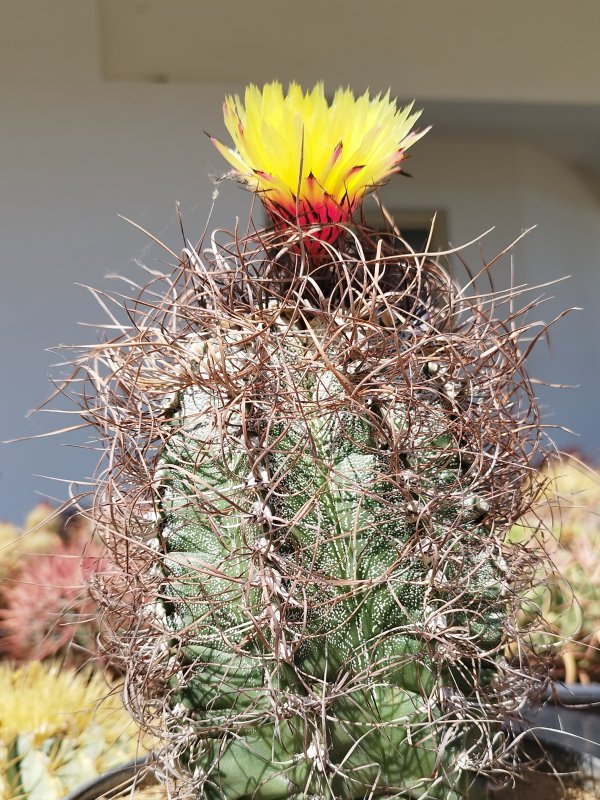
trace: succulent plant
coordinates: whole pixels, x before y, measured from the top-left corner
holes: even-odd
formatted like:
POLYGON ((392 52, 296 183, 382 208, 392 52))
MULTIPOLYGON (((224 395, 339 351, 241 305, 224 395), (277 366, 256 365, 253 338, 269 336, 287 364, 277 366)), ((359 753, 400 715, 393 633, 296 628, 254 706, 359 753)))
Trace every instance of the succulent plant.
POLYGON ((137 727, 123 706, 115 687, 108 689, 104 677, 90 670, 77 672, 57 663, 32 662, 16 670, 7 664, 0 665, 0 800, 63 800, 66 794, 107 769, 130 759, 141 750, 137 727))
POLYGON ((23 528, 6 521, 0 521, 0 580, 7 577, 18 566, 20 558, 31 553, 45 554, 54 552, 60 545, 61 517, 60 513, 48 503, 40 502, 27 515, 23 528))
POLYGON ((556 674, 568 682, 596 680, 600 679, 600 537, 600 475, 577 456, 564 456, 546 461, 536 480, 542 489, 531 511, 510 531, 512 540, 527 541, 533 548, 539 548, 551 557, 552 569, 546 570, 545 579, 527 596, 523 605, 522 620, 529 624, 536 616, 544 620, 544 629, 531 637, 534 652, 539 655, 555 654, 557 658, 556 674))
POLYGON ((529 329, 509 305, 508 321, 495 316, 508 294, 496 297, 460 288, 434 257, 412 252, 394 228, 376 232, 353 220, 365 194, 400 168, 406 149, 422 135, 411 130, 417 116, 388 98, 339 92, 329 105, 321 84, 309 93, 272 85, 226 102, 226 122, 238 149, 218 145, 243 182, 260 195, 274 224, 243 237, 213 235, 208 246, 186 244, 171 275, 158 275, 128 310, 120 337, 96 348, 78 368, 87 372, 85 418, 106 438, 108 458, 95 502, 95 514, 137 601, 118 606, 131 615, 114 644, 128 667, 128 695, 132 704, 159 710, 167 746, 165 775, 180 769, 191 796, 232 800, 397 797, 454 799, 463 796, 474 773, 511 768, 515 748, 505 745, 505 715, 518 707, 537 680, 502 659, 504 648, 515 636, 519 594, 534 579, 535 554, 507 540, 507 531, 529 506, 533 492, 528 479, 542 438, 518 340, 529 329), (144 559, 147 569, 127 567, 144 559))
POLYGON ((93 552, 89 540, 78 538, 68 544, 56 543, 52 554, 30 554, 21 558, 19 570, 15 570, 0 589, 3 605, 0 609, 0 654, 14 662, 35 661, 60 656, 70 661, 86 661, 98 654, 97 639, 101 626, 98 606, 90 593, 89 584, 92 574, 100 570, 102 562, 98 554, 93 552))

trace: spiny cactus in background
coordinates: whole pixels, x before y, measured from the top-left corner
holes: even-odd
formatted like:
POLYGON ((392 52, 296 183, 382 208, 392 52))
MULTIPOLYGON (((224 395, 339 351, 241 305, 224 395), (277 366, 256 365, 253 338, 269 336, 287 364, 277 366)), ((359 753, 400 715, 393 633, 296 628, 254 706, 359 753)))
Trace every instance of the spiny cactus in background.
POLYGON ((397 230, 374 231, 352 221, 364 194, 400 168, 407 147, 422 135, 410 131, 417 116, 388 99, 340 92, 328 106, 321 84, 307 95, 293 85, 286 96, 276 83, 226 102, 226 121, 238 149, 219 148, 266 205, 274 226, 240 237, 214 234, 208 247, 187 243, 170 276, 157 274, 139 298, 128 303, 121 336, 97 348, 77 368, 87 373, 85 417, 106 441, 108 458, 93 509, 125 577, 136 558, 150 568, 131 572, 130 625, 122 625, 114 645, 128 666, 128 697, 143 718, 147 703, 154 721, 158 707, 168 745, 164 773, 186 775, 192 797, 264 800, 387 797, 458 799, 475 773, 510 768, 515 748, 506 746, 504 721, 537 682, 501 656, 515 636, 519 592, 531 584, 536 554, 507 542, 507 531, 529 506, 531 465, 540 448, 540 427, 517 340, 530 329, 512 309, 515 293, 474 295, 472 280, 463 291, 433 258, 409 251, 397 230), (508 320, 495 316, 506 300, 508 320))
POLYGON ((101 626, 98 606, 90 593, 89 585, 93 575, 101 569, 102 561, 87 537, 76 537, 68 544, 57 543, 52 554, 26 556, 21 559, 20 568, 13 571, 0 588, 0 596, 3 606, 0 610, 0 654, 15 662, 34 661, 60 655, 68 661, 81 663, 98 656, 97 639, 101 626))
POLYGON ((0 667, 0 800, 62 800, 68 793, 97 775, 138 755, 142 751, 137 727, 123 706, 115 687, 108 691, 104 677, 91 671, 75 671, 58 664, 32 662, 17 670, 4 663, 0 667))
POLYGON ((54 552, 61 543, 60 535, 62 524, 61 514, 47 502, 41 502, 32 509, 27 516, 22 529, 7 521, 0 521, 0 580, 7 577, 18 565, 20 558, 30 553, 45 554, 54 552))
POLYGON ((540 547, 551 556, 552 569, 530 594, 523 606, 523 620, 529 624, 536 615, 546 620, 544 630, 532 636, 533 651, 539 654, 546 652, 557 654, 556 675, 567 682, 598 680, 600 676, 600 509, 600 474, 575 457, 550 458, 536 479, 543 488, 531 512, 510 531, 512 540, 529 541, 531 546, 540 547))

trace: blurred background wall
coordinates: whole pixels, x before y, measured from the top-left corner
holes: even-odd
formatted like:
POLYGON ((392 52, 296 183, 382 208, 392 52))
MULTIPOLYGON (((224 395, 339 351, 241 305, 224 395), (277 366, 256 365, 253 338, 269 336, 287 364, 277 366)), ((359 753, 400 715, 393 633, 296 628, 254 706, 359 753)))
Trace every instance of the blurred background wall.
MULTIPOLYGON (((0 220, 1 440, 41 434, 55 427, 77 425, 77 416, 25 415, 49 394, 48 372, 57 379, 68 371, 60 354, 45 349, 60 344, 83 346, 102 335, 93 324, 105 322, 105 315, 83 284, 108 292, 122 287, 108 276, 119 273, 139 282, 144 276, 137 262, 160 268, 168 257, 117 215, 122 214, 151 231, 177 251, 182 246, 175 206, 180 203, 188 237, 194 242, 201 234, 211 207, 212 180, 227 168, 203 132, 225 137, 221 108, 224 93, 241 90, 248 81, 297 80, 308 87, 321 78, 332 92, 339 85, 392 91, 402 102, 415 98, 433 132, 415 147, 407 168, 413 179, 395 178, 381 194, 394 213, 442 210, 450 243, 460 245, 495 225, 494 230, 464 254, 475 270, 529 227, 537 226, 495 270, 496 284, 540 284, 568 275, 572 278, 545 291, 555 297, 538 311, 546 322, 568 306, 584 307, 563 320, 530 358, 530 371, 537 380, 578 387, 558 390, 539 385, 538 393, 549 435, 562 448, 578 448, 594 459, 600 457, 600 429, 597 423, 600 382, 600 52, 597 46, 600 6, 595 0, 506 0, 501 4, 467 0, 406 2, 402 0, 305 0, 301 3, 184 0, 4 0, 0 5, 0 220)), ((94 443, 77 432, 0 446, 0 516, 19 521, 40 495, 61 501, 69 494, 69 481, 91 482, 96 460, 94 443)), ((249 196, 234 185, 222 184, 209 227, 227 226, 247 213, 249 196)))

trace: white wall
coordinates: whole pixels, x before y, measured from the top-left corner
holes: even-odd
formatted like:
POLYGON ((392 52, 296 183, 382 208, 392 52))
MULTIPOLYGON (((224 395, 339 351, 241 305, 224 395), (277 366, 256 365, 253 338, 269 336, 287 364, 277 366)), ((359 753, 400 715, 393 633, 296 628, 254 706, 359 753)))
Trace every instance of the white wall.
POLYGON ((600 429, 598 422, 600 381, 600 198, 593 185, 566 164, 530 147, 520 146, 518 150, 520 212, 523 223, 539 225, 519 248, 520 276, 531 285, 571 276, 567 281, 550 288, 547 292, 556 297, 542 311, 544 320, 549 321, 565 308, 581 307, 560 321, 550 333, 550 347, 538 346, 529 360, 530 373, 552 384, 570 385, 574 388, 555 389, 539 386, 538 394, 547 425, 562 425, 570 428, 578 435, 574 437, 558 432, 551 433, 562 446, 579 449, 597 459, 600 455, 600 429))
MULTIPOLYGON (((158 258, 158 253, 150 253, 146 239, 116 216, 123 213, 163 237, 171 246, 180 247, 174 204, 181 201, 192 240, 202 230, 209 209, 212 189, 207 170, 222 171, 221 159, 202 131, 221 130, 222 87, 167 86, 102 83, 99 75, 95 5, 91 0, 58 0, 52 3, 23 0, 1 9, 0 32, 0 322, 1 347, 0 440, 44 431, 76 420, 40 415, 25 421, 26 412, 49 395, 48 368, 58 357, 43 350, 58 343, 80 344, 96 340, 95 330, 78 327, 78 321, 104 321, 103 315, 78 282, 106 289, 115 284, 103 276, 116 272, 136 278, 142 274, 132 261, 138 257, 158 258)), ((37 478, 33 474, 66 479, 89 477, 96 459, 93 453, 65 446, 65 442, 80 442, 82 437, 73 436, 0 446, 0 516, 19 520, 35 500, 35 491, 57 498, 65 497, 67 485, 37 478)), ((243 210, 247 197, 232 185, 222 192, 214 224, 231 224, 234 214, 243 210)))
MULTIPOLYGON (((137 232, 116 217, 120 213, 151 229, 176 249, 181 245, 173 206, 180 200, 191 240, 201 233, 210 205, 211 185, 207 171, 218 173, 225 167, 202 131, 223 133, 220 109, 226 86, 105 83, 100 80, 95 5, 91 0, 54 0, 53 4, 22 0, 11 6, 10 26, 0 24, 0 237, 0 313, 2 386, 0 416, 0 439, 41 432, 77 421, 41 415, 27 421, 24 414, 48 395, 47 368, 57 358, 43 349, 57 343, 82 344, 97 339, 95 329, 77 327, 80 321, 102 322, 102 313, 76 282, 107 289, 114 283, 104 277, 115 272, 138 278, 135 257, 154 265, 162 256, 137 232)), ((551 362, 540 355, 534 368, 557 382, 585 383, 585 388, 565 399, 557 393, 543 397, 553 417, 582 431, 588 452, 598 455, 600 436, 594 423, 598 328, 593 312, 598 294, 598 205, 578 176, 518 142, 445 138, 433 132, 415 148, 410 164, 413 180, 398 179, 384 191, 390 206, 447 209, 451 240, 459 244, 495 224, 497 228, 482 245, 488 258, 531 224, 540 223, 540 230, 518 248, 515 259, 517 276, 536 282, 568 271, 575 276, 557 304, 584 304, 591 310, 557 329, 551 362)), ((65 443, 81 444, 81 436, 72 435, 0 446, 0 514, 18 521, 35 501, 34 491, 61 499, 67 494, 66 483, 31 477, 36 474, 67 480, 91 475, 95 461, 95 453, 65 443)), ((233 184, 222 189, 213 225, 231 224, 235 213, 245 214, 248 197, 233 184)), ((480 262, 478 248, 471 249, 472 261, 480 262)))
POLYGON ((600 25, 600 4, 595 0, 503 0, 497 3, 472 0, 304 0, 296 3, 273 0, 202 2, 196 0, 98 0, 102 33, 102 62, 106 75, 115 80, 161 80, 192 81, 221 80, 266 82, 276 77, 285 81, 293 78, 311 83, 328 77, 335 85, 350 82, 356 89, 392 85, 392 91, 429 100, 509 101, 596 104, 600 101, 597 36, 600 25))

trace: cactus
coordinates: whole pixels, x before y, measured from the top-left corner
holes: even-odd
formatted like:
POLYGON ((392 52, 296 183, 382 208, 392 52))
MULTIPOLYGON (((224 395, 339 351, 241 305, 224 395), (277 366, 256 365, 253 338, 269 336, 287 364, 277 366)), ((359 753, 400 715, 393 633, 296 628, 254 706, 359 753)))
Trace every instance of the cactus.
POLYGON ((550 459, 541 469, 537 480, 542 490, 531 511, 511 530, 512 540, 525 541, 549 554, 552 560, 552 568, 543 581, 530 592, 523 606, 522 621, 530 625, 536 617, 545 619, 543 629, 537 633, 531 632, 532 657, 547 654, 557 657, 554 672, 556 677, 569 683, 597 681, 600 674, 598 647, 600 640, 600 543, 598 537, 600 502, 600 474, 575 456, 550 459))
POLYGON ((1 595, 4 607, 0 609, 0 654, 14 662, 36 661, 59 656, 80 663, 98 655, 96 642, 101 626, 98 607, 89 590, 88 584, 101 565, 99 555, 93 553, 89 541, 74 539, 68 544, 56 543, 52 553, 23 556, 19 567, 2 586, 1 595))
POLYGON ((32 509, 28 514, 22 529, 9 522, 0 521, 0 580, 5 578, 18 567, 21 558, 29 554, 46 554, 54 552, 61 543, 60 535, 62 522, 60 513, 46 502, 41 502, 32 509))
POLYGON ((138 754, 140 746, 137 727, 119 700, 115 686, 108 696, 105 680, 100 674, 89 671, 78 672, 55 663, 32 662, 16 670, 4 663, 0 667, 0 800, 60 800, 81 784, 138 754))
POLYGON ((475 773, 510 769, 515 750, 505 742, 504 716, 517 708, 537 680, 502 659, 507 642, 515 637, 519 591, 533 580, 535 554, 507 542, 506 533, 532 501, 528 478, 542 438, 518 340, 528 329, 511 307, 507 323, 494 315, 506 296, 477 295, 459 287, 433 257, 410 251, 397 230, 373 231, 354 219, 365 194, 400 169, 405 150, 423 134, 411 130, 418 115, 383 98, 339 92, 329 106, 320 84, 307 94, 273 84, 226 102, 226 122, 237 149, 215 142, 242 180, 262 199, 273 222, 270 228, 196 247, 187 242, 172 275, 158 276, 128 311, 121 337, 97 348, 80 366, 88 375, 86 419, 108 438, 110 454, 94 509, 125 576, 133 550, 149 567, 132 571, 130 587, 143 586, 115 643, 128 668, 129 698, 143 716, 145 703, 161 709, 169 775, 180 769, 181 793, 222 800, 395 797, 455 799, 464 795, 475 773))

